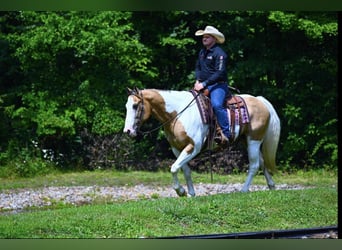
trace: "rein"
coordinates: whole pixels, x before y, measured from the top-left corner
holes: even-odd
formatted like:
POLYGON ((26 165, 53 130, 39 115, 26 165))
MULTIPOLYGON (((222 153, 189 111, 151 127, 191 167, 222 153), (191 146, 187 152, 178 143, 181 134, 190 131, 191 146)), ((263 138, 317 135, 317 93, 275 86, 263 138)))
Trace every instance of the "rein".
POLYGON ((139 112, 137 112, 136 120, 138 120, 137 124, 139 124, 138 129, 137 131, 143 135, 152 133, 152 132, 156 131, 168 123, 172 121, 182 114, 197 98, 201 93, 202 92, 198 92, 194 98, 185 106, 185 108, 178 113, 173 117, 172 117, 164 122, 160 125, 155 128, 152 129, 147 131, 141 131, 140 128, 140 123, 142 119, 144 110, 144 102, 143 95, 141 91, 139 91, 139 95, 141 96, 141 111, 139 112), (139 118, 138 116, 139 114, 139 118))

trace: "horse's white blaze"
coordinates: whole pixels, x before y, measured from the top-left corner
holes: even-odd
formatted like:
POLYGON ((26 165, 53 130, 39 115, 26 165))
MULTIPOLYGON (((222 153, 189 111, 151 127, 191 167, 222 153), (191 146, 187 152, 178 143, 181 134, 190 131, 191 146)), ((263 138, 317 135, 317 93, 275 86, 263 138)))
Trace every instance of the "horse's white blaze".
POLYGON ((133 106, 134 102, 132 97, 130 96, 127 101, 126 104, 126 113, 125 124, 123 132, 125 133, 129 133, 131 136, 135 136, 136 135, 136 131, 133 127, 135 118, 136 111, 133 108, 133 106))

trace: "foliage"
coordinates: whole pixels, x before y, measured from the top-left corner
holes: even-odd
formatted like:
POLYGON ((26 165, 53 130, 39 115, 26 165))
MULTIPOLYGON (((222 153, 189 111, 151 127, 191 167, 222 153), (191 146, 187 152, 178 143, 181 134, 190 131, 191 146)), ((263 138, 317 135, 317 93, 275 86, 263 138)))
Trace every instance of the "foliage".
POLYGON ((88 169, 104 169, 115 168, 118 170, 125 170, 125 171, 134 169, 155 170, 156 167, 144 167, 147 163, 148 160, 146 156, 141 154, 141 151, 147 151, 150 146, 149 141, 141 141, 134 144, 133 143, 132 139, 122 135, 123 134, 117 134, 102 136, 104 135, 95 135, 84 130, 81 137, 82 147, 85 151, 83 155, 84 159, 83 160, 88 169), (137 162, 131 159, 139 159, 137 162))
MULTIPOLYGON (((118 11, 5 11, 0 14, 0 165, 6 165, 13 160, 13 144, 17 147, 16 152, 27 152, 25 159, 32 162, 47 161, 42 156, 43 150, 50 152, 56 166, 66 168, 91 168, 86 156, 91 153, 83 135, 86 130, 90 138, 111 136, 120 134, 124 123, 126 95, 126 87, 155 88, 185 90, 192 88, 194 80, 194 68, 197 52, 201 46, 200 38, 194 36, 195 31, 209 24, 218 27, 226 36, 227 42, 222 45, 229 55, 228 72, 229 84, 239 88, 242 92, 265 96, 275 107, 281 119, 282 129, 278 155, 279 165, 286 171, 295 165, 298 169, 337 167, 337 31, 337 12, 239 11, 180 11, 158 12, 138 11, 134 12, 118 11), (37 146, 32 145, 33 140, 37 146)), ((115 140, 115 152, 110 153, 117 158, 125 147, 131 156, 111 167, 125 168, 124 163, 129 161, 141 169, 140 160, 161 154, 159 159, 170 158, 170 149, 163 136, 150 136, 134 145, 126 140, 115 140), (141 153, 138 158, 133 151, 141 153)), ((158 127, 153 120, 147 127, 158 127)))

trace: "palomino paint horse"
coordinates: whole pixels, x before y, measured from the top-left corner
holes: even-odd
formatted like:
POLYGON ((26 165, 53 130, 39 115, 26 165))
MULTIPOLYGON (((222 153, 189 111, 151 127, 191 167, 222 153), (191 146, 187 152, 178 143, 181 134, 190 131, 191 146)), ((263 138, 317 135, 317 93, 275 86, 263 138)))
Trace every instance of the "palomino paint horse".
MULTIPOLYGON (((202 122, 200 113, 195 101, 192 93, 188 91, 181 91, 148 89, 140 90, 136 88, 133 90, 128 89, 129 94, 126 106, 127 111, 126 115, 124 131, 132 137, 136 136, 140 127, 148 118, 152 116, 158 120, 163 126, 165 134, 174 154, 177 158, 171 167, 171 171, 173 178, 173 187, 179 196, 195 196, 195 192, 192 181, 190 168, 187 163, 197 155, 203 149, 209 129, 209 125, 202 122), (180 185, 177 175, 179 169, 182 169, 187 184, 188 192, 180 185)), ((270 173, 275 170, 275 158, 279 140, 280 132, 280 121, 276 112, 271 103, 261 96, 256 97, 246 94, 242 94, 248 109, 249 117, 250 122, 245 125, 237 125, 234 127, 235 133, 234 141, 243 134, 246 138, 247 149, 249 162, 249 169, 247 178, 241 191, 247 192, 256 173, 261 165, 269 188, 274 190, 275 186, 270 173)))

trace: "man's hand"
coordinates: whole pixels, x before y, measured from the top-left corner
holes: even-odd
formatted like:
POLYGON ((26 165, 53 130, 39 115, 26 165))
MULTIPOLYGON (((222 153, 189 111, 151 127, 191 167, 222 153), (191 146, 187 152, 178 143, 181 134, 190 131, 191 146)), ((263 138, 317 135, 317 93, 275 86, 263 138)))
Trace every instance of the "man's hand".
POLYGON ((200 91, 205 88, 203 86, 202 84, 203 83, 201 83, 197 80, 195 84, 194 83, 194 88, 196 91, 200 91))

